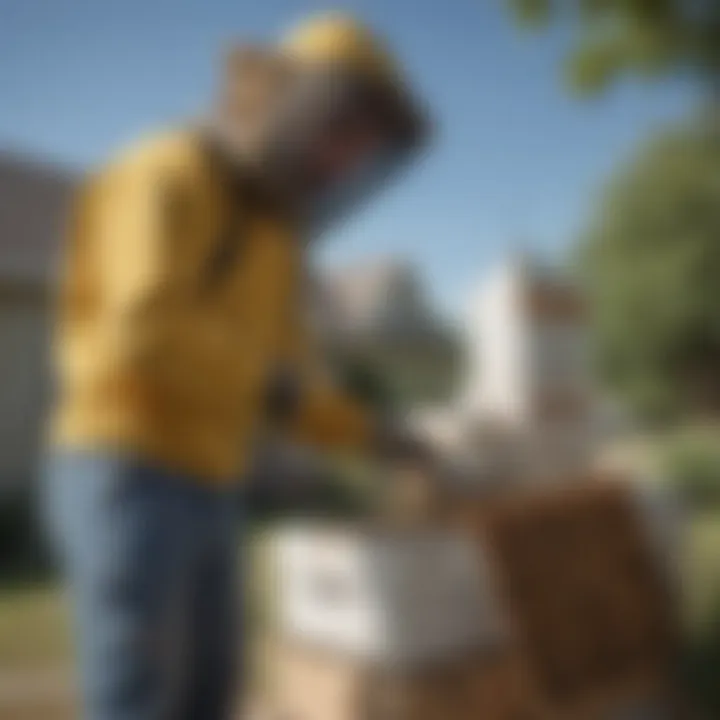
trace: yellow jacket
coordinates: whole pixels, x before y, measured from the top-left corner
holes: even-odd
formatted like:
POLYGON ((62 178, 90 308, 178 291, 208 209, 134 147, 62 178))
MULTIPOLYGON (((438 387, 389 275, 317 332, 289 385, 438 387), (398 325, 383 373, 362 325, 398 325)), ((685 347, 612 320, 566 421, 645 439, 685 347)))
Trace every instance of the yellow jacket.
MULTIPOLYGON (((134 452, 210 482, 223 482, 238 474, 263 417, 263 402, 270 377, 278 362, 299 367, 307 349, 298 305, 302 271, 302 248, 285 221, 234 189, 195 133, 181 130, 141 142, 91 179, 80 194, 70 232, 60 300, 57 339, 59 398, 53 424, 54 441, 61 446, 109 446, 134 452)), ((334 391, 330 383, 311 371, 292 426, 306 442, 352 445, 362 443, 369 427, 365 414, 334 391)))

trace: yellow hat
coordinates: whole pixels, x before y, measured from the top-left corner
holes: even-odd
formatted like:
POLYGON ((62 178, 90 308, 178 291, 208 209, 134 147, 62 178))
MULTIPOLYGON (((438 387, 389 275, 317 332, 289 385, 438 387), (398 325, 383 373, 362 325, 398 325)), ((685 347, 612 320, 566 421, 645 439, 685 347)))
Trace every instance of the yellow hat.
POLYGON ((364 75, 368 75, 384 81, 393 82, 398 78, 398 67, 382 41, 373 34, 370 29, 348 16, 340 14, 330 14, 314 18, 301 24, 290 32, 281 42, 280 48, 291 57, 301 62, 311 64, 338 64, 349 68, 364 75))

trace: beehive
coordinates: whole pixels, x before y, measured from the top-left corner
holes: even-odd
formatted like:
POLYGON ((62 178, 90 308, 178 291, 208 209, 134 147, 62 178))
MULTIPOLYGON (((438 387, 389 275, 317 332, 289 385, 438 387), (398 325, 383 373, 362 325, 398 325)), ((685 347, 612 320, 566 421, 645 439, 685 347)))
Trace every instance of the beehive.
POLYGON ((607 717, 611 711, 654 702, 662 704, 674 682, 674 662, 677 657, 676 618, 674 599, 648 530, 648 518, 628 487, 611 483, 587 483, 554 490, 516 496, 480 513, 474 530, 481 546, 493 564, 514 634, 523 649, 523 657, 553 718, 607 717))
POLYGON ((283 585, 279 590, 281 612, 279 652, 276 664, 277 696, 293 720, 597 720, 686 719, 688 715, 676 712, 677 622, 672 580, 667 565, 671 535, 667 514, 650 495, 618 482, 580 479, 565 485, 476 500, 464 496, 453 513, 432 518, 435 530, 408 525, 389 531, 325 527, 283 531, 279 556, 283 585))

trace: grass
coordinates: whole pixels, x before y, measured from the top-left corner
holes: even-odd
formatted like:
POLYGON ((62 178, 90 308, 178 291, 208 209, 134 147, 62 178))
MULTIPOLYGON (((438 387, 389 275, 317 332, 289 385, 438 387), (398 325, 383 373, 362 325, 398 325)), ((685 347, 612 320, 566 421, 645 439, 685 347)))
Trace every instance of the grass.
POLYGON ((683 579, 684 602, 688 626, 692 632, 701 632, 711 622, 717 619, 720 599, 720 513, 707 513, 695 518, 690 527, 684 556, 683 579))
POLYGON ((56 584, 29 586, 15 586, 0 593, 0 675, 67 666, 71 656, 71 643, 66 608, 61 591, 56 584))
POLYGON ((70 720, 74 715, 73 685, 70 680, 72 671, 72 645, 66 605, 61 590, 56 584, 49 583, 44 585, 15 585, 0 592, 0 720, 70 720))

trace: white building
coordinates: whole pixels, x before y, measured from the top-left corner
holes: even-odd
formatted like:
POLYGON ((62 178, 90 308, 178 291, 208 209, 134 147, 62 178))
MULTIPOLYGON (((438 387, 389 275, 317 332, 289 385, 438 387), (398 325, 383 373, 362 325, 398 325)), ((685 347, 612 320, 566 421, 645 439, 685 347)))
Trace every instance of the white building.
POLYGON ((559 479, 588 469, 594 441, 596 411, 590 361, 588 357, 588 325, 581 292, 561 273, 524 258, 513 258, 491 272, 471 301, 466 326, 468 345, 468 374, 457 397, 450 405, 418 414, 418 422, 459 462, 478 477, 487 475, 504 479, 559 479))

